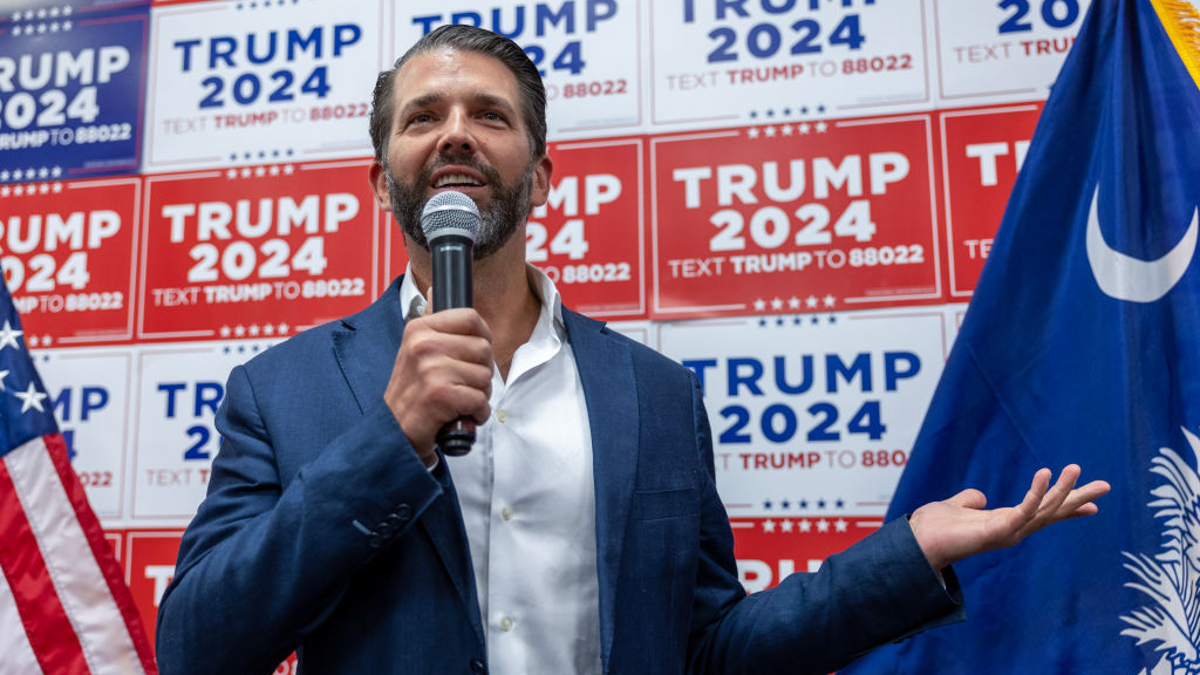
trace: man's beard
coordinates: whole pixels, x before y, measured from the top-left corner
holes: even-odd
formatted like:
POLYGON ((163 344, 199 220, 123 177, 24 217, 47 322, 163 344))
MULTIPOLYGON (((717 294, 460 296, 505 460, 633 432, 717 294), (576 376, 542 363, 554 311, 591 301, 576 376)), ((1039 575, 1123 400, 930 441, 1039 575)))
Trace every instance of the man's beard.
POLYGON ((420 247, 428 250, 429 246, 420 224, 421 214, 427 201, 425 193, 432 180, 432 173, 442 166, 453 165, 471 168, 484 176, 492 192, 487 206, 480 211, 482 223, 473 248, 473 257, 477 260, 487 257, 504 246, 525 222, 530 212, 532 180, 535 165, 532 161, 523 176, 513 185, 505 185, 494 169, 468 157, 442 155, 430 166, 426 166, 412 182, 405 184, 397 181, 389 167, 385 165, 384 169, 394 216, 404 232, 420 247))

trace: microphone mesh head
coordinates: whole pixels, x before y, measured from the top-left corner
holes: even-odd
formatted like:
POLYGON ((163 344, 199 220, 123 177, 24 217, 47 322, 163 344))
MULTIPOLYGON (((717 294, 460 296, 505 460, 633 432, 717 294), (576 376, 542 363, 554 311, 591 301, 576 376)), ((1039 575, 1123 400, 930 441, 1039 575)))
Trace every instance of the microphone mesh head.
POLYGON ((481 218, 475 202, 463 193, 455 191, 445 191, 435 195, 426 203, 421 216, 421 226, 427 240, 431 242, 440 237, 455 235, 465 237, 475 242, 481 222, 481 218))

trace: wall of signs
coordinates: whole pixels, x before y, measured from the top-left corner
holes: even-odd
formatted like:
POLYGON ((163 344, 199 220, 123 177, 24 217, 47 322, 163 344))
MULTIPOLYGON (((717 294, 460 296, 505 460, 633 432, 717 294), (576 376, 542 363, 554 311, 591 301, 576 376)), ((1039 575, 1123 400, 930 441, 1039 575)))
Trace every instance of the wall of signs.
POLYGON ((448 1, 436 3, 375 0, 43 1, 0 1, 0 259, 86 490, 123 564, 148 626, 171 573, 179 536, 202 497, 218 441, 212 425, 229 367, 304 329, 355 311, 373 299, 406 264, 396 226, 374 204, 365 175, 371 153, 366 122, 374 76, 420 35, 447 22, 476 24, 513 37, 542 69, 548 91, 550 148, 556 167, 549 203, 534 214, 527 231, 527 257, 555 279, 568 305, 602 319, 693 369, 704 385, 714 436, 718 482, 735 529, 740 573, 749 590, 766 588, 878 528, 976 281, 1046 96, 1087 9, 1088 0, 655 0, 448 1))

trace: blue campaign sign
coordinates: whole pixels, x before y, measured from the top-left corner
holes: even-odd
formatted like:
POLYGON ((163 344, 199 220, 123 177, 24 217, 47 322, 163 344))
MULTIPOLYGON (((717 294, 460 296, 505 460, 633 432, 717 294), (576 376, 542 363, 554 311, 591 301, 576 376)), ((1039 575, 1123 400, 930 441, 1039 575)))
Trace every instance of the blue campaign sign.
POLYGON ((0 17, 0 139, 0 183, 87 177, 135 172, 139 168, 142 109, 144 96, 144 58, 149 16, 149 3, 123 3, 116 8, 99 5, 49 5, 43 2, 23 2, 0 17))

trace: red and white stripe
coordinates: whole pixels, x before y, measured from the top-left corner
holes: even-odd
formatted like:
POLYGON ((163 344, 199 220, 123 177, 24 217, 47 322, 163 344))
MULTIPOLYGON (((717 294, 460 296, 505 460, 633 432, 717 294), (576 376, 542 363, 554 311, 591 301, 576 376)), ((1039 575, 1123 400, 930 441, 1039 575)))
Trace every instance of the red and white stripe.
POLYGON ((118 566, 82 488, 69 463, 62 438, 56 434, 34 439, 5 455, 0 464, 0 602, 0 673, 45 673, 49 675, 152 675, 157 672, 151 649, 118 566))

